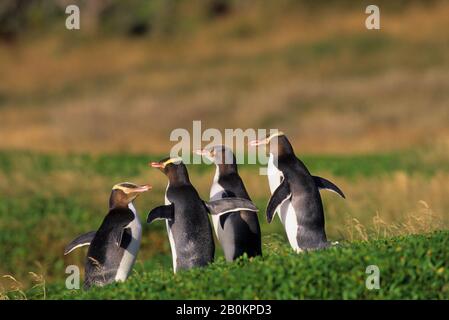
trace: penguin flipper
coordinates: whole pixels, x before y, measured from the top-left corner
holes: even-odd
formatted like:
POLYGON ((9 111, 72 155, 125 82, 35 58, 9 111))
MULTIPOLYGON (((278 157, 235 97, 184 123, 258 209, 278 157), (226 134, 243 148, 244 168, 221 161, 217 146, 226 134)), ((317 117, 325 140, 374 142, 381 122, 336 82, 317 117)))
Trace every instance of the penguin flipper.
POLYGON ((132 233, 130 228, 125 228, 121 230, 117 236, 117 240, 116 242, 117 246, 123 248, 127 248, 131 242, 132 240, 132 233))
POLYGON ((174 217, 174 205, 173 203, 169 205, 165 205, 157 207, 150 211, 147 218, 147 223, 151 223, 155 220, 162 219, 166 219, 170 221, 172 221, 174 217))
POLYGON ((291 193, 289 185, 287 179, 283 179, 283 180, 276 190, 274 192, 271 197, 267 206, 266 214, 268 223, 272 223, 271 222, 276 211, 279 206, 286 200, 290 198, 292 194, 291 193))
POLYGON ((68 254, 77 248, 90 245, 96 234, 96 231, 93 231, 86 233, 79 236, 73 240, 65 247, 64 251, 64 255, 68 254))
POLYGON ((220 215, 231 212, 244 210, 249 211, 258 212, 257 208, 249 199, 239 198, 225 198, 208 202, 204 202, 205 205, 210 214, 215 215, 220 215))
POLYGON ((325 189, 336 193, 342 197, 342 198, 346 199, 345 195, 344 194, 340 188, 330 181, 321 177, 315 176, 313 176, 313 178, 317 187, 320 189, 325 189))

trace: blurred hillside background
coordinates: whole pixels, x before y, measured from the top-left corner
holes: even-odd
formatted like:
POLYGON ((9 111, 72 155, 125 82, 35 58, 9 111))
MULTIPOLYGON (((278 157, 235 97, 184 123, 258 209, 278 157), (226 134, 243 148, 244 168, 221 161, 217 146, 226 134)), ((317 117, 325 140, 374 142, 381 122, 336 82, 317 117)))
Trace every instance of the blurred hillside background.
POLYGON ((366 30, 365 25, 367 1, 293 1, 157 0, 147 1, 91 0, 87 1, 7 0, 0 5, 0 137, 0 147, 52 151, 116 152, 121 151, 166 153, 169 132, 175 128, 191 128, 193 119, 203 120, 203 127, 224 128, 278 128, 286 131, 302 152, 337 153, 378 151, 412 147, 448 141, 449 49, 449 3, 445 1, 378 1, 381 11, 381 31, 366 30), (81 12, 81 31, 68 31, 65 27, 65 6, 71 3, 79 4, 81 12))
MULTIPOLYGON (((328 233, 331 239, 366 239, 397 234, 425 232, 449 226, 449 55, 449 1, 355 1, 269 0, 262 1, 184 0, 121 1, 117 0, 1 0, 0 5, 0 274, 11 274, 25 282, 29 270, 44 275, 46 280, 63 279, 65 264, 82 262, 84 251, 62 260, 63 246, 76 235, 98 227, 104 214, 109 190, 114 183, 126 180, 155 185, 154 191, 136 201, 143 220, 150 208, 161 203, 166 181, 159 173, 146 168, 146 162, 167 154, 173 144, 168 137, 174 128, 192 129, 192 120, 201 120, 204 128, 277 128, 287 133, 299 157, 304 158, 313 172, 334 180, 348 195, 347 202, 324 193, 328 233), (65 7, 75 3, 81 8, 81 30, 65 29, 65 7), (381 13, 381 30, 367 30, 365 8, 370 4, 379 5, 381 13)), ((145 227, 140 260, 170 252, 163 223, 145 227)), ((257 167, 242 166, 242 175, 258 207, 265 208, 269 193, 266 178, 257 175, 257 167)), ((203 197, 207 199, 213 167, 190 166, 192 179, 203 197)), ((278 220, 268 226, 261 212, 264 234, 276 232, 284 236, 278 220)), ((0 284, 7 287, 15 284, 13 280, 4 278, 0 284)))

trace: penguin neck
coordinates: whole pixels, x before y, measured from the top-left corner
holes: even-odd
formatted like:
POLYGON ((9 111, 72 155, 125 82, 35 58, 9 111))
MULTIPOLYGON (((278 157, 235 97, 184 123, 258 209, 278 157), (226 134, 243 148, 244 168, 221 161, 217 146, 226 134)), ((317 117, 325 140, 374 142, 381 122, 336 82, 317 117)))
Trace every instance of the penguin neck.
POLYGON ((290 143, 288 139, 284 136, 279 136, 277 142, 277 144, 270 145, 270 154, 274 156, 272 157, 279 158, 295 156, 293 148, 290 143))
POLYGON ((189 177, 187 173, 183 174, 179 174, 175 173, 176 174, 169 174, 168 177, 169 182, 170 186, 171 186, 190 185, 191 183, 189 177))
POLYGON ((137 216, 137 210, 134 205, 134 204, 133 200, 132 202, 129 202, 127 207, 132 211, 135 216, 137 216))
POLYGON ((238 174, 237 164, 216 164, 216 175, 217 177, 221 177, 234 174, 238 174))
POLYGON ((128 209, 134 208, 134 206, 133 202, 125 203, 119 202, 121 203, 115 202, 109 203, 109 208, 110 210, 115 209, 125 209, 130 208, 128 209))
POLYGON ((109 200, 109 209, 122 208, 128 208, 128 204, 133 202, 129 202, 129 199, 120 192, 121 191, 113 190, 111 194, 109 200))

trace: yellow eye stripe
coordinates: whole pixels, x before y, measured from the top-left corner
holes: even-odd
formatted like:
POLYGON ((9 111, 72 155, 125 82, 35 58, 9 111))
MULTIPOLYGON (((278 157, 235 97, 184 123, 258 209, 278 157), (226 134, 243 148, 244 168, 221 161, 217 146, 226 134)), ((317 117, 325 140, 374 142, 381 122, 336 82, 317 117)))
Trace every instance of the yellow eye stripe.
POLYGON ((132 192, 132 189, 122 186, 122 183, 118 184, 117 184, 111 189, 114 190, 120 190, 124 192, 126 194, 130 194, 128 193, 132 192))
POLYGON ((266 139, 269 141, 275 137, 281 136, 285 134, 281 131, 278 132, 274 133, 268 137, 270 138, 266 139))
POLYGON ((182 160, 182 158, 178 157, 176 158, 172 158, 164 162, 162 165, 164 168, 169 164, 179 162, 183 161, 182 160))

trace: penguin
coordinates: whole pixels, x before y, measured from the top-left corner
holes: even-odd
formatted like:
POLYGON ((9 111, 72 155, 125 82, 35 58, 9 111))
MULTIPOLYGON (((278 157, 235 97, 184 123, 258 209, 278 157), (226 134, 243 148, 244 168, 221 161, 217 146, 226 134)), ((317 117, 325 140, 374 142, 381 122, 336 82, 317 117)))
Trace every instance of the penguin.
POLYGON ((165 174, 168 179, 168 183, 165 195, 165 205, 153 209, 148 213, 147 224, 159 219, 165 219, 172 255, 173 269, 174 273, 180 270, 185 270, 197 267, 203 267, 213 262, 214 258, 215 248, 211 227, 208 216, 208 213, 221 215, 244 208, 248 210, 257 212, 257 208, 251 202, 246 199, 237 198, 231 199, 224 199, 208 202, 202 200, 190 181, 187 169, 181 158, 166 158, 158 162, 154 162, 150 164, 153 168, 157 168, 165 174))
POLYGON ((317 176, 312 176, 302 161, 297 158, 291 145, 284 133, 276 132, 263 139, 250 142, 251 146, 269 145, 268 177, 270 190, 272 194, 266 209, 267 220, 270 224, 276 211, 286 231, 290 246, 297 252, 305 250, 327 248, 330 244, 326 238, 324 212, 319 189, 326 189, 334 192, 345 198, 343 192, 334 184, 328 180, 317 176))
POLYGON ((140 246, 141 238, 141 223, 135 208, 132 202, 142 193, 148 191, 153 187, 146 185, 139 186, 132 183, 126 182, 124 183, 116 184, 112 189, 109 201, 109 211, 98 230, 89 232, 78 237, 68 244, 65 249, 64 254, 65 255, 82 246, 89 246, 87 257, 85 264, 85 273, 84 288, 88 289, 93 286, 103 286, 115 281, 122 282, 126 280, 130 273, 134 264, 140 246))
MULTIPOLYGON (((253 211, 242 210, 232 212, 222 215, 213 215, 212 220, 216 235, 223 249, 225 257, 227 261, 233 261, 246 253, 248 257, 253 257, 262 255, 261 240, 261 232, 257 214, 253 211)), ((216 171, 210 191, 210 201, 226 198, 233 198, 238 197, 251 201, 243 182, 239 175, 235 156, 232 150, 221 144, 210 149, 205 149, 196 151, 197 154, 205 157, 216 165, 216 171)))

